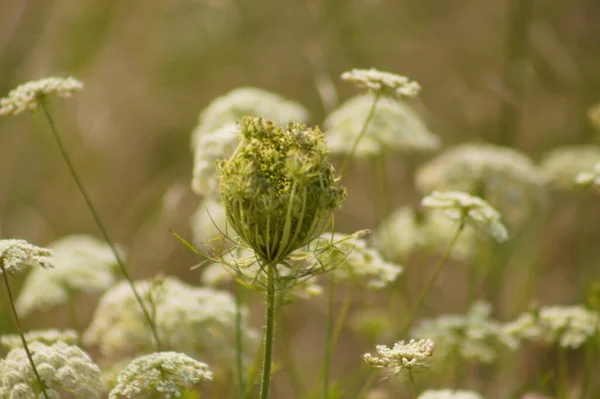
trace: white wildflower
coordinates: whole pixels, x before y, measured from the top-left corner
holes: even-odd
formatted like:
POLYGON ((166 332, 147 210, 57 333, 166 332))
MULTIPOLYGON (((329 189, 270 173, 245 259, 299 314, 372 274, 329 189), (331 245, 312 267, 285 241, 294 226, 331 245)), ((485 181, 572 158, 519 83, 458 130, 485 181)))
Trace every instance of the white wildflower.
POLYGON ((398 374, 403 371, 410 371, 416 368, 429 368, 431 359, 435 346, 433 341, 429 339, 423 339, 418 341, 414 340, 410 340, 409 342, 401 341, 395 343, 392 348, 382 345, 376 345, 376 356, 369 353, 363 354, 363 360, 372 367, 390 369, 394 374, 398 374))
POLYGON ((8 97, 0 99, 0 116, 10 116, 19 114, 23 112, 36 109, 41 100, 49 96, 69 97, 74 93, 81 90, 84 84, 71 77, 67 78, 49 77, 40 80, 28 82, 19 86, 15 89, 9 92, 8 97))
POLYGON ((506 324, 504 328, 507 335, 523 341, 544 342, 548 344, 556 344, 565 348, 578 348, 600 333, 600 319, 596 313, 581 306, 552 306, 544 307, 534 312, 528 312, 521 315, 514 321, 506 324))
POLYGON ((440 390, 428 390, 420 394, 417 399, 483 399, 483 396, 473 391, 457 390, 444 389, 440 390))
POLYGON ((416 176, 417 187, 421 193, 425 195, 433 191, 462 191, 482 197, 496 208, 501 211, 510 226, 518 226, 528 219, 537 208, 544 203, 547 196, 546 187, 546 178, 526 155, 511 148, 485 144, 463 144, 447 150, 419 169, 416 176))
MULTIPOLYGON (((153 297, 156 316, 156 326, 163 345, 168 349, 184 352, 192 356, 212 356, 218 361, 226 361, 234 355, 234 347, 230 344, 234 341, 236 312, 234 299, 229 293, 208 288, 195 287, 184 283, 172 277, 166 277, 153 297)), ((153 347, 153 338, 137 302, 128 284, 122 282, 104 293, 100 300, 92 321, 83 338, 86 345, 96 345, 105 356, 113 359, 149 350, 153 347)), ((250 351, 257 340, 258 332, 248 325, 246 309, 244 307, 242 326, 244 332, 245 348, 250 351)), ((136 281, 136 286, 145 302, 150 306, 149 291, 157 286, 150 280, 136 281)))
MULTIPOLYGON (((59 341, 68 344, 76 344, 78 337, 78 335, 76 331, 68 329, 66 330, 49 329, 45 330, 35 330, 25 333, 25 338, 26 342, 31 342, 35 341, 40 342, 46 345, 51 345, 59 341)), ((22 347, 22 342, 20 336, 16 334, 0 335, 0 344, 8 350, 22 347)))
POLYGON ((412 81, 405 76, 395 74, 378 70, 374 68, 369 69, 352 69, 351 71, 345 72, 341 75, 341 79, 354 84, 360 88, 365 88, 375 92, 380 92, 387 95, 401 97, 416 97, 420 90, 420 86, 416 81, 412 81))
POLYGON ((592 172, 587 172, 581 173, 577 176, 576 181, 577 184, 587 186, 592 186, 600 190, 600 161, 594 165, 592 172))
MULTIPOLYGON (((35 267, 40 266, 45 269, 53 267, 52 262, 52 250, 35 246, 24 240, 10 239, 0 239, 0 259, 5 269, 9 274, 19 272, 30 266, 35 267)), ((2 270, 0 270, 0 275, 2 274, 2 270)))
POLYGON ((249 87, 241 87, 233 90, 215 99, 200 113, 197 126, 192 133, 192 150, 196 151, 201 137, 216 130, 222 129, 227 125, 235 123, 245 116, 262 117, 270 119, 280 126, 290 122, 307 122, 309 114, 305 107, 294 101, 287 100, 281 96, 261 89, 249 87))
POLYGON ((109 399, 116 399, 123 397, 130 398, 140 394, 150 395, 156 393, 163 395, 167 399, 180 397, 184 390, 205 381, 213 381, 212 373, 206 364, 189 357, 182 353, 172 352, 160 352, 140 357, 134 360, 124 369, 119 373, 117 386, 110 392, 109 399))
POLYGON ((198 248, 202 248, 206 250, 218 251, 220 243, 219 237, 221 237, 222 233, 227 234, 231 233, 232 229, 227 230, 227 217, 223 206, 220 201, 209 197, 205 197, 191 218, 191 227, 193 238, 193 242, 198 248))
POLYGON ((500 242, 508 240, 508 231, 501 221, 501 214, 486 201, 463 192, 455 191, 449 191, 447 192, 434 192, 423 199, 421 203, 423 207, 443 210, 446 217, 453 221, 460 226, 468 225, 479 231, 486 233, 490 235, 500 242))
POLYGON ((600 164, 600 147, 595 145, 580 145, 578 146, 571 146, 561 147, 551 151, 544 156, 540 162, 540 168, 547 178, 550 185, 562 190, 573 190, 576 186, 576 178, 581 174, 593 170, 595 164, 600 164))
MULTIPOLYGON (((427 152, 439 148, 440 142, 438 137, 430 131, 417 113, 407 104, 384 97, 379 99, 365 133, 356 150, 355 156, 364 157, 377 156, 386 152, 427 152)), ((329 115, 324 122, 324 128, 327 144, 333 154, 349 154, 357 137, 360 132, 374 100, 371 95, 360 95, 347 100, 329 115)))
POLYGON ((488 303, 481 302, 475 302, 466 315, 444 315, 437 318, 422 321, 412 334, 415 338, 430 338, 435 341, 442 359, 455 354, 467 360, 474 360, 489 364, 495 360, 502 349, 512 348, 516 345, 515 341, 506 335, 501 324, 491 318, 491 309, 488 303))
POLYGON ((336 233, 332 236, 331 234, 325 234, 320 238, 331 244, 328 248, 316 256, 321 264, 332 265, 333 269, 332 274, 333 278, 338 281, 347 281, 352 280, 363 284, 372 289, 380 289, 394 281, 401 274, 403 270, 402 266, 386 262, 376 250, 368 247, 365 240, 354 235, 349 235, 336 233))
MULTIPOLYGON (((29 344, 34 363, 50 397, 55 398, 59 397, 57 390, 69 392, 76 398, 92 399, 101 397, 102 386, 99 368, 86 353, 76 346, 70 345, 60 341, 50 345, 35 341, 29 344)), ((38 399, 38 394, 34 393, 35 377, 29 361, 23 348, 15 348, 10 351, 5 359, 0 360, 0 393, 4 394, 3 398, 18 398, 38 399)))
POLYGON ((22 315, 28 314, 34 310, 47 308, 65 304, 71 299, 73 294, 83 292, 102 292, 114 284, 118 273, 116 260, 109 246, 103 241, 88 235, 69 235, 53 242, 49 246, 54 252, 53 262, 54 268, 46 272, 40 269, 33 270, 28 276, 16 302, 17 308, 22 315))

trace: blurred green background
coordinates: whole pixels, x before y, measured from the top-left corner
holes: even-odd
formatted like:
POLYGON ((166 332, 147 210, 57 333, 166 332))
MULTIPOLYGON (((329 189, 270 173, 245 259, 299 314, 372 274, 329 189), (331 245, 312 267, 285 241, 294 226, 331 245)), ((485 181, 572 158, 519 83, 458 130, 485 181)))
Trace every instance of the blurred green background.
MULTIPOLYGON (((169 229, 189 238, 189 220, 199 201, 189 189, 192 167, 190 135, 198 114, 213 98, 239 86, 257 86, 298 101, 312 111, 312 124, 320 124, 329 110, 358 91, 339 80, 340 73, 355 67, 373 67, 409 76, 423 86, 419 100, 413 104, 432 131, 441 137, 444 148, 464 141, 486 141, 518 148, 537 160, 548 150, 561 145, 598 143, 598 136, 588 117, 588 109, 600 99, 600 3, 596 0, 467 0, 445 1, 419 0, 302 0, 282 1, 204 0, 134 1, 58 0, 52 1, 0 0, 0 96, 21 83, 50 75, 73 76, 85 83, 85 89, 69 100, 54 102, 53 113, 76 165, 113 239, 128 250, 130 266, 136 278, 148 277, 160 271, 197 283, 198 275, 187 270, 199 260, 170 234, 169 229)), ((0 119, 0 237, 23 238, 41 246, 67 233, 98 232, 40 115, 0 119)), ((545 214, 552 222, 542 235, 532 238, 532 245, 546 253, 542 263, 545 279, 540 284, 540 301, 551 303, 583 302, 587 283, 598 277, 598 198, 585 202, 564 201, 565 207, 545 214), (572 278, 571 263, 576 258, 585 271, 572 278), (572 213, 585 206, 577 219, 572 213)), ((351 194, 336 224, 345 232, 375 227, 370 186, 371 170, 359 167, 351 168, 347 182, 351 194)), ((394 205, 414 203, 417 199, 405 161, 401 158, 388 161, 394 205)), ((52 319, 27 319, 27 327, 65 325, 67 315, 57 312, 52 319)), ((90 319, 94 304, 90 301, 86 318, 90 319)))

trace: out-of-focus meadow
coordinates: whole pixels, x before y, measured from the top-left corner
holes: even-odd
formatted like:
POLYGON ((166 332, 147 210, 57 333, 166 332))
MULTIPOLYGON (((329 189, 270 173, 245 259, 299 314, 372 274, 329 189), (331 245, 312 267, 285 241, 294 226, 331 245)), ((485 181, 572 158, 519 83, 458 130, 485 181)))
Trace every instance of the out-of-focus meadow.
MULTIPOLYGON (((442 142, 440 151, 463 142, 486 142, 516 148, 539 162, 547 152, 560 146, 599 144, 600 123, 595 127, 588 112, 600 99, 600 11, 599 1, 468 0, 452 1, 410 0, 249 1, 237 0, 56 1, 0 0, 0 98, 21 83, 47 76, 74 76, 86 86, 71 99, 52 102, 52 113, 83 180, 113 240, 126 252, 132 273, 136 280, 162 274, 174 275, 191 284, 200 284, 200 273, 189 268, 201 261, 168 230, 191 239, 191 217, 200 201, 190 188, 193 160, 189 142, 200 111, 216 97, 240 86, 256 86, 297 101, 311 111, 311 125, 321 125, 328 113, 359 91, 338 78, 347 69, 372 67, 405 75, 419 82, 423 91, 410 104, 442 142)), ((490 256, 500 258, 504 269, 476 277, 476 287, 470 286, 468 265, 452 261, 442 273, 418 318, 465 312, 473 298, 489 299, 499 320, 508 321, 535 305, 586 304, 593 281, 600 281, 600 194, 586 191, 549 189, 513 242, 490 256)), ((0 238, 22 238, 41 246, 72 232, 100 235, 40 114, 0 119, 0 238)), ((423 195, 414 188, 414 171, 437 153, 390 155, 385 159, 390 192, 388 204, 382 202, 375 164, 363 160, 354 161, 343 180, 350 194, 336 218, 336 231, 350 233, 362 229, 375 229, 385 215, 401 205, 417 205, 423 195)), ((323 352, 324 297, 288 306, 284 316, 302 378, 308 386, 316 379, 323 352)), ((346 374, 375 343, 389 344, 402 338, 380 334, 367 341, 349 327, 343 332, 333 360, 332 377, 341 387, 354 386, 356 374, 346 374)), ((517 370, 484 367, 465 370, 466 388, 476 389, 492 398, 506 398, 505 383, 522 378, 517 370)), ((438 257, 418 254, 410 259, 395 289, 404 289, 413 303, 438 257)), ((70 313, 66 310, 35 312, 24 319, 25 329, 67 327, 70 313)), ((365 304, 385 306, 385 295, 356 291, 349 319, 365 304)), ((78 303, 79 321, 88 326, 99 296, 87 295, 78 303)), ((282 370, 274 376, 274 398, 294 397, 282 370)), ((0 301, 0 333, 13 331, 4 292, 0 301)), ((259 329, 263 318, 259 294, 254 298, 253 324, 259 329)), ((572 374, 578 380, 584 355, 571 353, 572 374)), ((544 363, 552 371, 556 366, 551 358, 544 363)), ((16 292, 23 278, 13 279, 16 292)), ((386 390, 386 381, 375 384, 386 390)))

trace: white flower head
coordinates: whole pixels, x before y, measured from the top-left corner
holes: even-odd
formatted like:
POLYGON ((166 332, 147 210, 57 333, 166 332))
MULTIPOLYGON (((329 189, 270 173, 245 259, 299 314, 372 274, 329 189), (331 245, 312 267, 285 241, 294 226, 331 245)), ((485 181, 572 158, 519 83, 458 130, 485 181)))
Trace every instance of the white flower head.
POLYGON ((109 399, 117 399, 123 397, 130 398, 140 394, 149 394, 158 393, 167 398, 179 398, 184 390, 205 381, 212 381, 213 377, 208 365, 198 361, 182 353, 172 352, 159 352, 137 358, 118 374, 118 385, 110 392, 109 399))
POLYGON ((33 270, 27 277, 16 303, 17 308, 23 316, 37 309, 46 309, 50 307, 66 304, 74 293, 87 292, 95 293, 104 291, 114 284, 118 273, 116 260, 109 246, 104 242, 90 235, 69 235, 53 242, 49 246, 53 252, 53 262, 54 268, 47 272, 40 269, 33 270))
POLYGON ((422 393, 418 397, 418 399, 483 399, 483 396, 473 391, 459 390, 443 389, 441 390, 428 390, 422 393))
POLYGON ((357 237, 356 234, 349 235, 336 233, 332 236, 331 234, 323 234, 320 239, 332 244, 316 256, 321 264, 329 264, 333 265, 332 275, 335 280, 340 281, 347 281, 351 280, 365 284, 368 288, 377 289, 383 288, 395 280, 401 274, 403 270, 402 266, 386 262, 377 250, 368 247, 366 241, 361 237, 357 237))
MULTIPOLYGON (((33 361, 50 397, 55 398, 60 397, 57 390, 72 393, 74 397, 95 399, 100 398, 103 389, 99 368, 83 350, 76 346, 67 344, 63 342, 56 342, 50 345, 37 341, 28 344, 32 353, 33 361)), ((5 359, 0 360, 0 392, 5 394, 1 397, 12 398, 38 399, 34 386, 36 382, 32 368, 24 349, 16 348, 10 351, 5 359)))
POLYGON ((227 218, 224 206, 217 200, 210 197, 205 197, 200 203, 197 209, 191 217, 191 227, 194 245, 207 251, 213 251, 218 252, 220 244, 219 238, 222 234, 227 234, 231 233, 231 229, 227 230, 227 218))
POLYGON ((201 137, 214 131, 223 129, 228 125, 234 124, 245 116, 262 117, 269 119, 280 125, 284 125, 290 122, 307 122, 309 115, 308 110, 297 102, 288 100, 277 94, 253 87, 242 87, 233 90, 215 99, 200 113, 197 125, 192 133, 192 150, 196 151, 199 145, 201 137))
POLYGON ((28 82, 19 86, 15 89, 9 92, 8 97, 0 99, 0 116, 10 116, 19 114, 26 111, 35 110, 42 99, 50 96, 69 97, 74 93, 81 90, 84 84, 71 77, 67 78, 49 77, 34 81, 28 82))
POLYGON ((520 226, 526 220, 544 203, 547 197, 546 178, 529 157, 522 153, 511 148, 487 144, 462 144, 445 151, 420 168, 416 175, 416 184, 419 191, 424 195, 434 191, 462 191, 482 197, 496 208, 501 211, 508 224, 512 227, 520 226))
MULTIPOLYGON (((78 337, 77 331, 69 329, 65 330, 49 329, 47 330, 35 330, 25 333, 25 338, 26 342, 31 342, 35 341, 40 342, 46 345, 51 345, 57 342, 63 342, 71 345, 76 344, 78 337)), ((22 342, 20 336, 16 334, 0 335, 0 344, 8 350, 22 347, 22 342)))
MULTIPOLYGON (((0 260, 8 273, 14 273, 19 272, 30 266, 35 267, 40 266, 45 269, 53 267, 52 260, 52 250, 35 246, 24 240, 10 239, 0 239, 0 260)), ((2 274, 1 269, 0 274, 2 274)))
POLYGON ((596 188, 600 190, 600 161, 594 165, 592 172, 584 172, 579 174, 576 179, 576 183, 580 185, 587 186, 591 186, 596 188))
POLYGON ((448 191, 446 192, 434 192, 423 199, 421 203, 423 207, 444 210, 445 215, 451 220, 462 226, 468 225, 479 231, 485 232, 493 237, 500 242, 508 240, 508 231, 502 222, 500 213, 495 209, 486 201, 482 199, 460 191, 448 191))
POLYGON ((600 164, 600 146, 592 145, 581 145, 577 146, 572 146, 560 147, 547 153, 540 162, 540 169, 546 175, 549 184, 558 189, 563 190, 573 190, 577 185, 577 177, 592 170, 596 164, 600 164))
MULTIPOLYGON (((356 150, 356 156, 362 158, 380 155, 385 152, 397 152, 402 153, 429 152, 440 147, 439 137, 431 132, 417 113, 408 104, 385 97, 379 99, 366 131, 356 150)), ((349 99, 343 103, 327 117, 324 123, 324 128, 327 144, 333 154, 348 154, 352 151, 353 143, 360 132, 374 100, 372 95, 360 95, 349 99)))
MULTIPOLYGON (((154 307, 157 330, 163 344, 167 349, 183 352, 195 357, 200 355, 212 357, 218 361, 226 361, 234 356, 235 351, 232 345, 235 335, 236 312, 234 299, 228 292, 188 285, 172 277, 166 277, 159 286, 152 280, 137 281, 136 286, 147 305, 154 307)), ((98 346, 104 356, 114 359, 149 350, 153 347, 153 339, 143 314, 127 282, 121 282, 104 293, 100 300, 89 328, 84 334, 83 339, 86 344, 98 346)), ((245 348, 251 351, 257 341, 258 332, 250 326, 247 319, 247 311, 244 307, 242 323, 244 334, 245 348)))
POLYGON ((528 312, 521 315, 514 321, 506 324, 505 329, 506 334, 522 341, 544 342, 548 344, 555 344, 565 348, 579 348, 600 333, 600 318, 596 313, 582 306, 547 306, 533 312, 528 312))
POLYGON ((376 345, 376 356, 369 353, 363 355, 363 360, 372 367, 390 369, 394 374, 398 374, 403 371, 410 371, 416 368, 429 368, 435 345, 433 341, 429 339, 424 339, 420 340, 410 340, 409 342, 401 341, 395 343, 391 348, 384 345, 376 345))
POLYGON ((345 72, 341 75, 341 79, 354 84, 360 88, 365 88, 375 92, 380 92, 387 95, 401 97, 415 97, 419 94, 420 86, 416 81, 412 81, 405 76, 395 74, 378 70, 374 68, 369 69, 352 69, 351 71, 345 72))

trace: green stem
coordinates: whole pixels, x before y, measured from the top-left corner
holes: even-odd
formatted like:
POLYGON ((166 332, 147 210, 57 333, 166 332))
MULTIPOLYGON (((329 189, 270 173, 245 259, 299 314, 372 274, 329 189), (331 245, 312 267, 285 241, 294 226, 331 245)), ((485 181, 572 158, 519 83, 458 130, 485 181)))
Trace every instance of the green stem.
POLYGON ((248 382, 246 391, 245 395, 245 399, 250 399, 254 392, 257 383, 258 371, 261 367, 262 354, 265 343, 264 340, 261 340, 258 348, 257 349, 255 357, 247 380, 248 382))
POLYGON ((53 120, 43 99, 39 104, 48 122, 55 140, 77 186, 86 203, 87 206, 104 238, 111 250, 118 264, 122 274, 129 284, 140 307, 149 325, 156 344, 157 351, 161 351, 161 342, 155 325, 152 320, 150 313, 144 304, 140 295, 136 288, 133 280, 129 274, 126 267, 119 254, 113 242, 110 238, 91 200, 80 179, 56 128, 53 120))
POLYGON ((261 384, 260 399, 268 399, 271 380, 271 373, 273 357, 274 336, 275 324, 275 267, 272 263, 268 263, 266 268, 267 272, 266 316, 265 324, 264 349, 261 384))
POLYGON ((7 293, 15 322, 16 327, 22 343, 24 349, 31 365, 34 374, 36 379, 39 384, 43 394, 46 399, 50 399, 48 393, 46 392, 45 385, 42 380, 39 374, 26 341, 25 338, 14 302, 8 278, 7 272, 4 265, 4 263, 0 258, 0 266, 2 273, 3 279, 6 287, 7 293))
POLYGON ((415 385, 414 380, 414 378, 411 371, 409 369, 408 373, 408 377, 411 394, 412 399, 416 399, 417 397, 415 385))
POLYGON ((235 327, 236 361, 238 384, 238 395, 240 399, 243 399, 245 395, 246 389, 245 379, 243 365, 243 353, 242 330, 241 326, 242 322, 242 304, 243 300, 242 295, 241 288, 237 283, 234 289, 235 293, 235 300, 236 310, 235 327))
POLYGON ((464 222, 459 225, 451 241, 442 257, 439 262, 433 274, 430 278, 426 284, 410 314, 407 321, 400 334, 401 335, 405 334, 411 326, 412 321, 425 298, 427 294, 437 279, 450 255, 454 246, 459 238, 464 226, 464 222))
POLYGON ((325 356, 323 370, 323 399, 328 399, 329 393, 329 388, 330 368, 334 345, 333 340, 334 339, 333 335, 334 303, 335 285, 333 276, 330 276, 330 278, 327 295, 326 333, 326 337, 325 356))
POLYGON ((581 385, 579 399, 585 399, 589 388, 592 373, 594 365, 594 344, 591 340, 586 343, 585 348, 585 359, 583 375, 581 385))
POLYGON ((340 170, 340 175, 343 176, 347 168, 355 153, 359 143, 366 132, 369 124, 372 118, 377 104, 381 96, 381 92, 376 92, 373 102, 362 127, 360 132, 355 140, 350 153, 345 160, 340 170))
POLYGON ((558 366, 559 370, 558 387, 558 397, 562 399, 569 399, 569 379, 568 362, 566 348, 558 347, 558 366))
POLYGON ((377 370, 371 369, 369 371, 369 375, 366 381, 359 392, 356 397, 357 399, 361 399, 365 398, 374 382, 377 376, 377 370))

